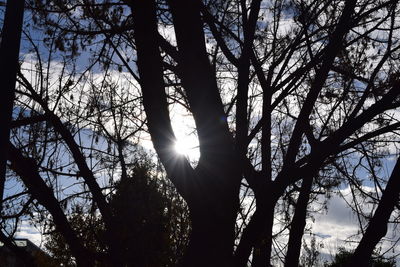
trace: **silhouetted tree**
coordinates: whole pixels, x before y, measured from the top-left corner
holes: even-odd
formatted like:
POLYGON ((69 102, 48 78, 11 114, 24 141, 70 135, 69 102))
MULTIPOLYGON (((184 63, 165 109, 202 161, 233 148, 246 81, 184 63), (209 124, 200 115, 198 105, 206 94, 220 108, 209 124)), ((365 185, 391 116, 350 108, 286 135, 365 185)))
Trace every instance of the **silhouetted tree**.
MULTIPOLYGON (((18 67, 18 58, 24 11, 24 0, 18 1, 7 1, 4 18, 2 26, 0 48, 0 72, 3 78, 2 83, 2 91, 1 95, 3 100, 0 109, 1 126, 0 130, 0 147, 5 147, 8 142, 10 131, 10 127, 13 108, 13 104, 15 93, 16 76, 18 67)), ((0 155, 0 204, 2 203, 5 178, 7 156, 4 150, 0 155)))
MULTIPOLYGON (((335 256, 333 262, 328 264, 327 266, 330 267, 337 267, 348 266, 345 264, 348 264, 353 254, 352 252, 348 251, 343 248, 339 248, 338 252, 335 256)), ((392 267, 396 266, 396 264, 394 260, 388 260, 384 258, 380 257, 374 257, 373 259, 369 259, 364 263, 364 262, 359 264, 363 264, 362 266, 375 267, 392 267)))
MULTIPOLYGON (((10 167, 28 188, 26 195, 52 215, 55 226, 65 238, 79 264, 83 266, 88 259, 85 247, 70 224, 66 214, 69 209, 59 205, 65 202, 53 180, 60 172, 67 177, 75 177, 82 186, 76 197, 84 198, 101 214, 109 249, 107 257, 116 266, 121 266, 121 245, 118 241, 118 217, 112 213, 112 204, 104 194, 116 175, 127 178, 131 142, 139 144, 141 135, 147 131, 169 178, 188 205, 192 227, 188 247, 181 266, 247 266, 251 257, 253 266, 268 266, 276 255, 287 254, 288 265, 297 265, 309 204, 317 194, 329 194, 335 186, 347 185, 353 191, 354 205, 364 239, 369 239, 369 230, 364 232, 363 213, 357 201, 360 196, 374 201, 389 213, 375 221, 383 229, 371 244, 375 246, 381 237, 397 199, 386 200, 385 195, 394 195, 390 179, 379 172, 379 163, 391 155, 384 147, 398 142, 399 123, 396 114, 400 105, 398 0, 373 2, 365 0, 331 1, 235 1, 188 1, 184 0, 146 1, 135 0, 98 2, 90 0, 62 2, 34 0, 28 2, 37 27, 47 33, 44 42, 63 59, 62 75, 55 90, 44 78, 34 83, 21 71, 18 105, 29 112, 30 123, 15 119, 16 129, 10 143, 10 167), (194 163, 174 151, 176 139, 170 112, 176 105, 192 117, 199 143, 200 158, 194 163), (79 74, 74 62, 81 53, 91 57, 90 66, 79 74), (86 129, 94 131, 89 148, 80 138, 86 129), (377 194, 369 194, 361 187, 363 180, 374 185, 377 194), (288 230, 290 234, 287 246, 273 246, 288 230), (33 127, 33 114, 45 121, 38 130, 33 127), (99 183, 104 174, 101 169, 109 170, 107 187, 99 183), (274 219, 282 218, 279 233, 273 233, 274 219), (105 136, 107 145, 102 147, 93 135, 105 136), (33 134, 28 138, 17 131, 25 127, 33 134), (127 82, 122 86, 112 81, 113 77, 127 82), (63 163, 61 153, 68 155, 68 164, 63 163), (71 173, 64 173, 63 165, 70 167, 71 173), (97 80, 94 73, 101 73, 97 80)), ((361 241, 358 249, 364 258, 370 258, 373 249, 362 250, 366 243, 361 241)), ((38 73, 46 73, 43 67, 38 73)))
MULTIPOLYGON (((122 250, 119 255, 124 266, 175 266, 185 249, 190 227, 189 220, 182 215, 182 211, 177 213, 176 209, 185 209, 185 205, 177 195, 171 194, 171 190, 166 191, 163 187, 162 181, 150 174, 153 170, 149 161, 130 167, 127 179, 122 179, 116 182, 115 187, 109 197, 109 201, 114 215, 117 219, 116 224, 117 229, 116 238, 120 243, 122 250), (180 214, 180 218, 174 217, 180 214), (179 235, 179 240, 175 239, 179 235), (184 245, 177 244, 180 242, 184 245)), ((87 248, 96 256, 96 266, 112 266, 112 263, 106 261, 108 247, 104 232, 105 228, 101 217, 97 214, 90 214, 81 205, 76 204, 69 220, 72 226, 78 233, 79 237, 87 248)), ((62 235, 53 229, 54 225, 50 222, 50 231, 46 239, 45 247, 52 255, 58 263, 64 266, 75 266, 73 255, 62 235)))

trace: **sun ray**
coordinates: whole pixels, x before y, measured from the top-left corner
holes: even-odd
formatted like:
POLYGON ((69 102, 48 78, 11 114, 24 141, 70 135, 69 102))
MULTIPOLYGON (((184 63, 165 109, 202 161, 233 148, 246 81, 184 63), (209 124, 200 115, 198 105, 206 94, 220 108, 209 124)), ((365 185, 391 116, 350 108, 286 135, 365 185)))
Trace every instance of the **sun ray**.
POLYGON ((182 138, 178 138, 176 142, 175 143, 174 149, 176 153, 182 155, 186 156, 190 159, 193 160, 197 160, 199 156, 198 144, 198 140, 192 136, 187 136, 182 138))

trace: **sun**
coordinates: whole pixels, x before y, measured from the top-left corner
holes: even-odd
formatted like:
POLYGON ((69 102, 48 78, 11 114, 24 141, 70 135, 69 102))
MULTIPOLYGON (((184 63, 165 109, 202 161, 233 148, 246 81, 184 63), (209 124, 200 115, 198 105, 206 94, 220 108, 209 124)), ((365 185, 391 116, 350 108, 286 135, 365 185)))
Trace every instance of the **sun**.
POLYGON ((171 122, 175 137, 175 141, 172 147, 171 146, 172 151, 170 151, 176 155, 183 156, 189 160, 189 161, 194 167, 198 161, 200 157, 199 141, 196 129, 196 125, 192 115, 185 109, 178 105, 171 109, 171 115, 172 119, 171 122))
POLYGON ((188 136, 184 138, 178 138, 175 143, 174 149, 177 154, 186 156, 193 160, 194 160, 199 157, 198 141, 197 139, 190 136, 188 136))
POLYGON ((181 141, 176 141, 175 145, 174 149, 175 147, 175 152, 182 155, 187 155, 190 151, 190 149, 186 143, 181 141))

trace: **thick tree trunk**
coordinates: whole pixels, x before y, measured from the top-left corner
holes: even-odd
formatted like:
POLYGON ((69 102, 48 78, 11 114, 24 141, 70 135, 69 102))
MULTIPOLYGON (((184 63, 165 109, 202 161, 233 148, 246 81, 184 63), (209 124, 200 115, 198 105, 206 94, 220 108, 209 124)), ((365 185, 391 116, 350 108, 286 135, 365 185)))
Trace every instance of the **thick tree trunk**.
POLYGON ((197 167, 194 171, 183 157, 176 155, 172 149, 175 139, 170 120, 164 85, 162 62, 158 42, 157 21, 154 1, 144 1, 136 0, 130 2, 134 21, 140 82, 143 94, 143 101, 148 121, 148 125, 154 146, 167 172, 168 176, 188 203, 192 225, 189 247, 180 266, 232 266, 235 223, 239 203, 238 199, 241 175, 235 153, 232 135, 229 130, 215 77, 210 66, 205 45, 203 26, 200 16, 199 3, 176 0, 170 0, 179 51, 178 64, 182 81, 196 125, 199 138, 201 156, 197 167))
POLYGON ((285 267, 291 267, 298 266, 301 248, 302 239, 306 222, 307 208, 311 190, 312 184, 313 179, 307 178, 303 180, 303 181, 299 197, 297 201, 294 215, 291 224, 287 253, 285 259, 285 267))
POLYGON ((267 260, 268 256, 267 257, 268 253, 270 256, 270 249, 267 248, 267 241, 269 244, 268 240, 264 239, 261 242, 253 248, 253 254, 252 260, 251 267, 263 267, 270 266, 267 260))
POLYGON ((18 66, 18 59, 20 44, 20 39, 23 21, 24 5, 25 0, 8 0, 7 3, 0 47, 0 72, 2 77, 1 86, 0 122, 0 150, 1 148, 0 157, 0 210, 3 197, 3 193, 5 180, 7 154, 7 149, 6 149, 9 137, 13 105, 17 70, 18 66))
POLYGON ((273 230, 274 212, 274 208, 266 209, 267 215, 268 213, 265 227, 264 238, 262 239, 254 246, 253 251, 252 267, 264 267, 271 266, 272 241, 273 230))
POLYGON ((349 262, 346 266, 368 266, 373 251, 378 242, 386 235, 388 222, 395 206, 399 202, 400 184, 400 159, 398 159, 390 177, 374 215, 370 221, 366 231, 349 262))
POLYGON ((235 188, 220 181, 237 180, 238 174, 233 171, 236 168, 225 168, 226 172, 219 175, 215 175, 216 170, 209 169, 210 164, 202 165, 201 162, 195 171, 195 177, 187 177, 187 179, 195 179, 198 188, 192 192, 193 198, 188 201, 192 226, 192 230, 189 243, 189 246, 181 265, 185 267, 208 266, 224 266, 229 267, 233 266, 233 249, 235 237, 235 226, 239 202, 238 194, 239 188, 239 183, 236 183, 235 188))
POLYGON ((214 266, 229 267, 233 266, 233 248, 235 232, 234 231, 236 213, 230 212, 230 213, 222 211, 218 212, 210 206, 211 209, 192 210, 191 214, 192 230, 189 245, 184 258, 180 266, 185 267, 198 267, 207 266, 212 267, 214 266))

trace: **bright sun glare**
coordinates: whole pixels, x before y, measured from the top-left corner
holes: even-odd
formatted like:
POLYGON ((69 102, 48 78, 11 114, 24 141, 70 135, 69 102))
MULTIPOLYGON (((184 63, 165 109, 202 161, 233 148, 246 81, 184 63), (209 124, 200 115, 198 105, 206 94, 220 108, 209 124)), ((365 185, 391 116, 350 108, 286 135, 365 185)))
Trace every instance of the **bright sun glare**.
POLYGON ((193 139, 191 138, 181 138, 183 139, 179 139, 176 141, 174 149, 175 149, 176 153, 187 156, 192 159, 196 158, 198 155, 198 145, 196 141, 190 139, 193 139))
POLYGON ((171 110, 172 118, 172 124, 176 139, 175 143, 172 149, 178 155, 184 156, 188 159, 190 163, 196 165, 196 163, 199 159, 200 155, 199 146, 199 141, 195 130, 196 126, 193 118, 187 110, 179 106, 174 106, 174 109, 171 110))

